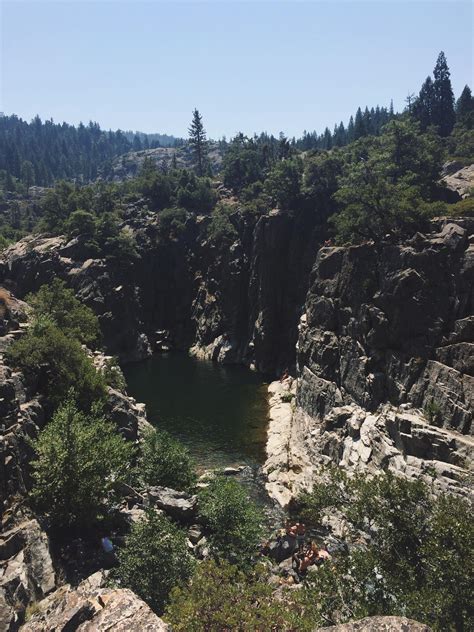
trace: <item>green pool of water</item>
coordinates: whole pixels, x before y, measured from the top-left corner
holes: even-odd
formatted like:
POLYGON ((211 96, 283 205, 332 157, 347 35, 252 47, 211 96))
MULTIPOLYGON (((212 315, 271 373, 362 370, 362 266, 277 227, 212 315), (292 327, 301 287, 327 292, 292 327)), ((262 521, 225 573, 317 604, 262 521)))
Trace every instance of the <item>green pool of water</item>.
POLYGON ((261 464, 265 457, 265 446, 268 415, 267 386, 261 376, 243 367, 218 365, 210 362, 195 359, 183 353, 171 353, 156 356, 145 361, 126 366, 124 372, 129 392, 137 401, 146 403, 148 420, 158 427, 165 429, 184 443, 191 451, 200 469, 241 464, 261 464))

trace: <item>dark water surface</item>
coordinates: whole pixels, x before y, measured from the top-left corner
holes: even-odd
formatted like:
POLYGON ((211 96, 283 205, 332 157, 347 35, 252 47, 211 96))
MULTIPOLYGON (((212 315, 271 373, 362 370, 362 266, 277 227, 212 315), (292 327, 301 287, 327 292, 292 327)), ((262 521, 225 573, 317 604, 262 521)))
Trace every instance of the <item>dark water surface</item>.
POLYGON ((137 401, 146 403, 148 420, 158 427, 165 429, 184 443, 190 450, 195 459, 197 466, 201 469, 239 464, 257 465, 263 463, 268 419, 267 384, 260 375, 240 366, 224 366, 193 358, 184 353, 176 352, 157 356, 125 367, 124 372, 129 392, 137 401))

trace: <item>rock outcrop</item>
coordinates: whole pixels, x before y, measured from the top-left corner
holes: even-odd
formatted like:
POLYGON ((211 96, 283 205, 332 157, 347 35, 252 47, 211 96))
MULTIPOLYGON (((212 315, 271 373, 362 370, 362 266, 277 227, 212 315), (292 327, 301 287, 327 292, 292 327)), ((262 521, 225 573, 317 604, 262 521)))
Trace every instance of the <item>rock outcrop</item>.
POLYGON ((77 632, 127 632, 132 629, 148 632, 166 632, 171 629, 140 599, 128 589, 113 589, 104 587, 104 581, 102 572, 98 572, 85 580, 75 589, 66 584, 50 596, 40 602, 36 603, 28 622, 21 626, 21 632, 56 632, 69 630, 77 632))
MULTIPOLYGON (((333 463, 354 471, 388 469, 410 477, 424 476, 442 490, 468 494, 472 478, 474 442, 471 436, 474 395, 474 373, 472 362, 474 343, 474 221, 461 219, 457 224, 446 222, 433 225, 436 231, 428 235, 417 234, 405 244, 383 243, 320 250, 312 273, 298 340, 298 377, 294 411, 291 420, 283 421, 288 433, 281 435, 277 448, 271 448, 266 467, 269 477, 279 481, 292 492, 312 484, 321 465, 333 463), (274 456, 285 444, 289 446, 286 469, 283 456, 275 471, 274 456)), ((288 491, 279 489, 280 498, 289 496, 288 491)))
POLYGON ((443 166, 442 181, 448 189, 458 194, 459 198, 465 198, 469 196, 471 191, 474 187, 474 165, 472 164, 467 166, 460 162, 456 161, 452 161, 447 163, 443 166))

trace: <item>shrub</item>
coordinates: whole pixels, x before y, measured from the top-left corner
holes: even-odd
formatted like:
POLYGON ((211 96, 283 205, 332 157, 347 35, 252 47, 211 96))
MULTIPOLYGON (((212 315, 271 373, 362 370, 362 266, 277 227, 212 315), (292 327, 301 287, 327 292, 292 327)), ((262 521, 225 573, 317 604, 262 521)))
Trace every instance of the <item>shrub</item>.
POLYGON ((91 212, 80 209, 72 212, 66 223, 66 230, 69 238, 75 237, 79 235, 83 235, 92 239, 96 236, 97 222, 97 217, 91 212))
POLYGON ((159 215, 159 231, 162 236, 178 235, 183 232, 184 232, 187 215, 186 211, 182 208, 177 208, 176 207, 164 209, 159 215))
POLYGON ((474 580, 474 526, 472 520, 472 506, 465 500, 452 496, 433 497, 429 488, 421 480, 409 481, 386 473, 372 478, 360 475, 352 479, 345 477, 336 480, 330 475, 327 482, 321 481, 313 493, 303 498, 303 506, 307 508, 313 502, 320 512, 311 514, 320 524, 324 514, 322 508, 337 507, 346 515, 349 528, 358 542, 352 546, 348 555, 336 556, 332 566, 325 566, 312 576, 312 586, 307 595, 309 600, 318 601, 318 612, 328 624, 337 624, 351 619, 380 614, 405 616, 427 623, 436 631, 471 629, 473 621, 469 603, 471 597, 470 586, 474 580), (361 530, 370 537, 361 545, 360 537, 361 530), (336 489, 336 497, 333 502, 330 497, 336 489))
POLYGON ((41 317, 35 322, 26 335, 14 342, 7 351, 7 357, 12 365, 22 371, 29 379, 38 380, 38 387, 50 405, 57 407, 66 397, 70 388, 74 388, 79 405, 86 411, 94 401, 104 399, 106 394, 106 385, 104 377, 95 369, 91 360, 78 341, 68 337, 48 317, 41 317))
POLYGON ((80 302, 75 296, 73 290, 67 287, 64 281, 56 278, 49 284, 43 285, 36 294, 27 295, 26 299, 33 309, 36 317, 46 316, 67 336, 75 339, 84 344, 90 345, 96 342, 99 336, 99 324, 96 316, 91 309, 80 302))
POLYGON ((232 562, 244 565, 250 561, 260 543, 262 534, 262 513, 255 503, 249 499, 243 487, 236 481, 223 476, 218 476, 210 481, 209 486, 201 491, 199 500, 200 516, 203 522, 210 531, 210 543, 215 553, 232 562))
POLYGON ((118 553, 119 565, 114 574, 121 586, 129 588, 139 595, 158 615, 162 612, 172 588, 185 581, 190 577, 194 569, 194 560, 187 550, 185 534, 166 517, 149 509, 146 518, 134 524, 125 542, 125 546, 118 553))
POLYGON ((102 372, 107 385, 114 389, 121 391, 126 391, 127 385, 122 371, 118 362, 117 358, 112 357, 107 359, 104 365, 102 372))
POLYGON ((125 441, 117 432, 114 426, 101 415, 97 407, 89 414, 82 413, 70 397, 58 410, 38 438, 32 443, 37 459, 32 463, 34 485, 30 496, 37 509, 48 517, 52 525, 61 527, 72 525, 88 526, 104 511, 115 482, 125 478, 132 455, 133 446, 125 441))
POLYGON ((296 630, 303 632, 314 630, 313 617, 305 616, 298 604, 298 596, 293 590, 291 597, 288 592, 284 594, 284 599, 277 600, 273 598, 273 588, 267 583, 268 575, 261 565, 248 574, 224 561, 206 561, 199 565, 188 586, 173 589, 165 614, 165 619, 171 623, 175 632, 201 632, 231 630, 253 631, 268 630, 296 630))
POLYGON ((222 203, 217 205, 212 214, 210 223, 207 230, 208 236, 214 242, 225 245, 231 243, 237 239, 238 233, 231 220, 231 216, 235 211, 235 206, 222 203))
POLYGON ((186 490, 192 487, 196 481, 196 476, 193 462, 187 449, 167 432, 159 430, 149 430, 145 435, 142 447, 139 469, 141 476, 147 485, 159 485, 181 490, 186 490))
POLYGON ((282 394, 280 400, 284 403, 291 403, 294 398, 294 393, 288 392, 286 392, 282 394))
POLYGON ((432 400, 426 404, 424 408, 424 414, 426 418, 430 424, 434 424, 436 425, 439 420, 440 410, 440 406, 433 400, 432 400))

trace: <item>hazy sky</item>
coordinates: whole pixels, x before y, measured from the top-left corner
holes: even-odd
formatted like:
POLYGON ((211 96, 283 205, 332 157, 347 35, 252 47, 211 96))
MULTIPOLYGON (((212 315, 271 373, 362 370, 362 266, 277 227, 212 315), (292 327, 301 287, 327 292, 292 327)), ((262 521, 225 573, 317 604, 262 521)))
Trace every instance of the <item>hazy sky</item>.
POLYGON ((360 106, 389 105, 391 97, 396 109, 402 108, 407 93, 418 92, 423 79, 431 73, 439 50, 446 52, 456 98, 466 83, 473 84, 473 10, 470 1, 351 1, 231 2, 224 0, 209 2, 68 1, 56 2, 1 1, 0 110, 29 119, 36 114, 60 122, 98 121, 103 128, 116 128, 186 135, 193 107, 201 110, 209 136, 233 135, 240 130, 248 134, 263 130, 298 135, 305 129, 319 131, 349 117, 360 106))

